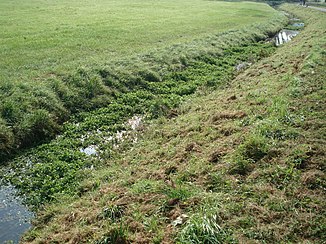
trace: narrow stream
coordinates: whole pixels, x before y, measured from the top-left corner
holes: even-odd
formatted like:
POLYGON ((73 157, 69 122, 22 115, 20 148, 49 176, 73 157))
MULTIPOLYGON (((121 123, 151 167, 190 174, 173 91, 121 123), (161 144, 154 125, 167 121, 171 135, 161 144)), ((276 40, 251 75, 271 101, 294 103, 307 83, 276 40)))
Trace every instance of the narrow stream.
POLYGON ((21 236, 31 225, 31 220, 33 217, 33 213, 28 210, 22 203, 21 199, 15 196, 16 190, 11 186, 0 186, 0 243, 18 243, 21 236))
POLYGON ((290 41, 292 38, 299 34, 299 31, 297 31, 284 29, 282 30, 281 30, 275 38, 276 47, 277 46, 279 46, 290 41))
POLYGON ((292 38, 293 38, 299 34, 301 29, 304 28, 304 23, 302 23, 300 19, 293 18, 289 20, 291 24, 280 31, 275 37, 275 45, 278 46, 279 46, 292 40, 292 38))

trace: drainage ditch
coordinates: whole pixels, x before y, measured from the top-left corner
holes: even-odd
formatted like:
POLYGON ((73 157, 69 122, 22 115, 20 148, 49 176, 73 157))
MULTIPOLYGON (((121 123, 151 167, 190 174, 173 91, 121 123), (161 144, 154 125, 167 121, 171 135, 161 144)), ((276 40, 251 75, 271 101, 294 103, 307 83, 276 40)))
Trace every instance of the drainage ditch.
POLYGON ((275 37, 275 45, 278 46, 279 46, 290 41, 301 32, 299 31, 304 28, 304 24, 300 19, 294 18, 290 18, 290 22, 288 26, 287 26, 279 32, 277 34, 275 37))
MULTIPOLYGON (((23 205, 22 200, 18 197, 16 197, 16 190, 11 186, 0 186, 0 243, 18 243, 20 237, 31 225, 31 220, 33 217, 33 213, 28 210, 26 206, 23 205)), ((275 46, 280 46, 290 41, 299 34, 301 29, 304 28, 304 23, 300 19, 292 18, 291 17, 290 22, 291 23, 274 36, 275 46)), ((97 148, 94 146, 86 148, 82 148, 79 150, 87 155, 97 154, 97 148)), ((240 63, 236 68, 238 71, 251 65, 248 63, 246 67, 242 67, 240 63)), ((141 118, 136 118, 140 122, 141 118)), ((133 125, 131 125, 131 126, 134 131, 133 125)))

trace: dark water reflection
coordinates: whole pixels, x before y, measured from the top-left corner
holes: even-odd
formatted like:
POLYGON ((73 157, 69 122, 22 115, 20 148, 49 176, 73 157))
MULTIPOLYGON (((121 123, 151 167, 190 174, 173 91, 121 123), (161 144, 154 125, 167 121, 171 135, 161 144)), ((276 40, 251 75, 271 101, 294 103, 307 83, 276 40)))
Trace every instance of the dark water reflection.
POLYGON ((0 186, 0 243, 18 243, 21 236, 31 225, 30 222, 33 216, 33 214, 24 206, 19 198, 14 195, 16 191, 13 187, 9 186, 0 186))

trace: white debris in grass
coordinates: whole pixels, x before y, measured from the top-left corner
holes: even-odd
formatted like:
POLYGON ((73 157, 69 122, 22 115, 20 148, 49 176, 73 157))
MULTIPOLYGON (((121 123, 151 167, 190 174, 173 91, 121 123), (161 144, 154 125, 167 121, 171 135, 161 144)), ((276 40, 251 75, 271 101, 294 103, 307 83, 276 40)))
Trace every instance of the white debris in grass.
POLYGON ((235 67, 238 72, 242 71, 242 70, 246 69, 250 66, 253 64, 248 62, 243 62, 241 63, 240 63, 235 67))
POLYGON ((116 137, 117 142, 123 142, 124 141, 124 137, 127 133, 127 131, 117 131, 116 134, 115 139, 116 137))
POLYGON ((181 214, 181 216, 178 216, 172 223, 173 226, 182 225, 189 217, 189 216, 185 214, 181 214))
POLYGON ((136 130, 140 126, 142 121, 142 117, 138 116, 134 116, 130 119, 129 119, 127 123, 128 123, 128 126, 129 124, 132 130, 136 130))
MULTIPOLYGON (((125 124, 126 130, 117 131, 112 136, 111 132, 106 132, 99 129, 93 132, 88 132, 83 135, 80 137, 80 141, 83 143, 89 139, 92 138, 100 139, 100 144, 112 143, 113 148, 116 149, 119 147, 119 143, 129 140, 133 142, 133 143, 137 143, 138 140, 136 131, 141 127, 142 123, 142 117, 140 116, 134 116, 128 120, 125 124)), ((81 151, 89 156, 98 156, 99 149, 99 145, 90 145, 88 146, 80 149, 80 153, 81 151)))
POLYGON ((85 148, 81 148, 80 151, 80 152, 84 153, 89 156, 92 155, 96 155, 96 156, 98 155, 97 151, 98 147, 95 145, 91 145, 85 148))

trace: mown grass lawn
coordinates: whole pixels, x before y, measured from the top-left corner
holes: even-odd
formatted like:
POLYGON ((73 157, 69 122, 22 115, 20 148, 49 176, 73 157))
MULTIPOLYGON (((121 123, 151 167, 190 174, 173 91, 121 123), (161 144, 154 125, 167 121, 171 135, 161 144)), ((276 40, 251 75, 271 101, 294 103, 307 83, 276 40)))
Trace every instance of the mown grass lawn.
POLYGON ((74 0, 43 1, 37 0, 26 1, 20 0, 2 0, 0 4, 0 80, 28 80, 53 71, 66 72, 79 66, 95 66, 99 64, 108 63, 126 56, 175 43, 185 42, 204 35, 241 27, 257 21, 267 20, 273 13, 270 7, 264 4, 240 2, 236 3, 213 1, 191 0, 180 0, 176 1, 168 0, 157 1, 153 0, 86 0, 82 1, 74 0))

